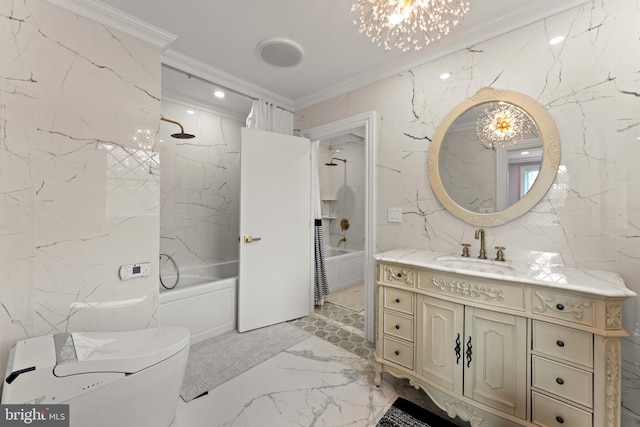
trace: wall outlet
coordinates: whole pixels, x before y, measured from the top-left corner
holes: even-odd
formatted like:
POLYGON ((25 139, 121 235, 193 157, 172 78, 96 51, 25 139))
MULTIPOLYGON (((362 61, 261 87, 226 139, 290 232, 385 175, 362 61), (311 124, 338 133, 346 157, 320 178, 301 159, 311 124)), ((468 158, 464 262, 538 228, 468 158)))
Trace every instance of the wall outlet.
POLYGON ((388 222, 391 223, 401 223, 402 221, 402 208, 398 207, 389 207, 388 210, 388 222))

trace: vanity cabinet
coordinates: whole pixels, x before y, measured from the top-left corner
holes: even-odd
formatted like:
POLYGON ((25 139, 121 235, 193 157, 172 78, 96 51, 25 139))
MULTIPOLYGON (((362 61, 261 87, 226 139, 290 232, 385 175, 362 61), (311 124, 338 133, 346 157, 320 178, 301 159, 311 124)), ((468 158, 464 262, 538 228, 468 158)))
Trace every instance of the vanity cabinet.
POLYGON ((527 267, 510 264, 511 273, 485 263, 478 269, 470 262, 468 267, 438 262, 438 254, 426 251, 398 250, 377 255, 377 340, 374 364, 376 374, 375 383, 380 385, 383 371, 400 378, 407 378, 412 386, 423 389, 451 417, 459 417, 474 427, 539 426, 616 427, 620 425, 620 337, 626 335, 621 326, 621 302, 632 295, 616 274, 562 268, 551 270, 558 274, 529 276, 517 270, 527 267), (553 281, 546 282, 539 277, 554 277, 553 281))

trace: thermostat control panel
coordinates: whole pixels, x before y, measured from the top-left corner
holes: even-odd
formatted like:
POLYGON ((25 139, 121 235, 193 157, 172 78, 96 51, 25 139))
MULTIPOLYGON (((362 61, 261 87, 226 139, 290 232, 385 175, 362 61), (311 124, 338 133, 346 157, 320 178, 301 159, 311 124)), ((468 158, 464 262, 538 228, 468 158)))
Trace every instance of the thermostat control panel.
POLYGON ((126 280, 134 278, 143 277, 150 275, 152 267, 150 261, 145 263, 133 264, 121 266, 119 270, 119 275, 121 280, 126 280))

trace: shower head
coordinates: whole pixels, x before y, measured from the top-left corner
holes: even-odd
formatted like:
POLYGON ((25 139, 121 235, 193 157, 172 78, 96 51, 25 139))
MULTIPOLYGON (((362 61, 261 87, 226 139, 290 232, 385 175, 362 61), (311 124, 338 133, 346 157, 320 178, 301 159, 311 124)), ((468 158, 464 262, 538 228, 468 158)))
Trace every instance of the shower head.
POLYGON ((175 124, 179 126, 181 131, 182 132, 178 133, 171 134, 171 137, 179 139, 190 139, 195 137, 195 135, 191 134, 185 133, 183 127, 179 122, 172 120, 167 119, 161 116, 161 120, 164 121, 175 124))
POLYGON ((338 166, 338 164, 333 162, 335 161, 333 160, 337 160, 341 161, 346 164, 347 160, 345 159, 338 158, 332 157, 330 163, 325 163, 326 166, 338 166))

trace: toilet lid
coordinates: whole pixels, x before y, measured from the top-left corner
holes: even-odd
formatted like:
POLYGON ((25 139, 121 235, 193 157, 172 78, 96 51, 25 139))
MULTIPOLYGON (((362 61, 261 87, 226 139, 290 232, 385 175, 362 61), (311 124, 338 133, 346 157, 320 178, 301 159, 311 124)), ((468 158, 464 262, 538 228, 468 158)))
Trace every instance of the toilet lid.
POLYGON ((61 338, 66 343, 56 347, 57 361, 54 371, 55 376, 65 376, 95 372, 111 372, 134 373, 164 360, 174 355, 189 345, 190 335, 188 328, 178 327, 165 327, 134 331, 114 332, 82 332, 67 334, 61 338))

